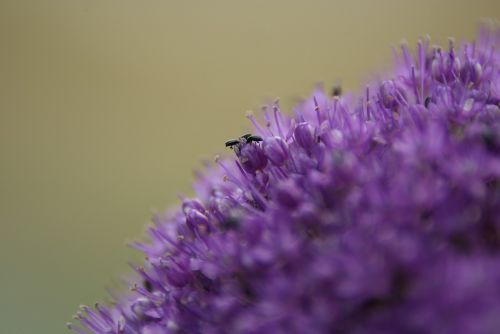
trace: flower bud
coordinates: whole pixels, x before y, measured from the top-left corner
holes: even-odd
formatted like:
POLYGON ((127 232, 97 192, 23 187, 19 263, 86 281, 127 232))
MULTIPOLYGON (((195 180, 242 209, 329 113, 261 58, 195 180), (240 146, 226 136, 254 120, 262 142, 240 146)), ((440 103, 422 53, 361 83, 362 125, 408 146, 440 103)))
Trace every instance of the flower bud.
POLYGON ((393 109, 399 104, 398 100, 400 96, 404 97, 404 92, 402 88, 398 86, 391 80, 386 80, 380 85, 379 92, 379 97, 382 104, 385 108, 389 109, 393 109))
POLYGON ((315 144, 314 133, 314 127, 308 123, 307 122, 298 123, 294 131, 294 137, 296 142, 303 148, 308 152, 310 152, 315 144))
POLYGON ((439 82, 444 83, 454 78, 454 73, 458 73, 461 67, 461 63, 459 58, 452 55, 444 56, 440 54, 442 53, 437 53, 432 61, 431 66, 431 73, 433 78, 439 82))
POLYGON ((201 201, 197 199, 184 199, 182 205, 183 212, 186 214, 191 210, 193 210, 193 209, 201 212, 205 212, 205 208, 201 201))
POLYGON ((156 308, 152 301, 148 299, 143 297, 139 297, 133 302, 131 306, 131 310, 139 317, 149 316, 147 317, 149 317, 158 319, 162 317, 163 313, 161 309, 160 308, 156 308))
POLYGON ((464 84, 468 84, 471 83, 475 85, 475 84, 479 83, 480 80, 483 72, 482 67, 480 63, 476 61, 468 61, 461 67, 460 72, 460 79, 464 84))
POLYGON ((209 231, 210 229, 210 224, 207 216, 199 211, 195 209, 190 209, 186 214, 186 223, 190 229, 194 232, 195 229, 199 230, 204 229, 205 231, 209 231))
POLYGON ((274 193, 274 197, 276 202, 288 209, 292 209, 297 207, 300 202, 301 195, 302 191, 298 186, 294 180, 290 179, 284 181, 277 185, 276 189, 274 193))
POLYGON ((256 144, 250 143, 244 145, 241 149, 238 155, 240 161, 244 170, 249 173, 254 174, 256 171, 261 170, 266 167, 267 163, 267 158, 262 148, 256 144))
POLYGON ((277 166, 282 166, 285 162, 288 157, 288 146, 286 142, 281 138, 276 136, 277 137, 272 137, 266 138, 263 144, 263 148, 266 155, 271 162, 272 163, 277 166))

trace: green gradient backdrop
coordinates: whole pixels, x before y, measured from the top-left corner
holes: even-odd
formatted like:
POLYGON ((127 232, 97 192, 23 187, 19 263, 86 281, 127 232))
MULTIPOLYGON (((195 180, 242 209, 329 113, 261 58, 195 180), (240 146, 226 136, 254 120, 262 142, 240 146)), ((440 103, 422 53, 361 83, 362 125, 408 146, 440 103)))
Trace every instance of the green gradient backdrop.
POLYGON ((356 88, 373 71, 384 67, 391 58, 390 46, 404 38, 413 43, 420 34, 430 34, 434 41, 446 42, 446 37, 473 38, 480 17, 499 17, 500 1, 257 1, 77 0, 43 1, 1 0, 0 9, 0 333, 65 333, 65 325, 80 303, 92 304, 106 296, 104 286, 127 270, 126 261, 139 255, 124 246, 124 239, 141 235, 152 209, 161 210, 177 202, 176 193, 189 193, 192 171, 203 158, 224 150, 223 142, 242 133, 247 125, 243 114, 246 109, 255 109, 268 97, 280 96, 285 107, 290 107, 296 98, 307 93, 318 80, 330 85, 341 78, 345 88, 356 88))

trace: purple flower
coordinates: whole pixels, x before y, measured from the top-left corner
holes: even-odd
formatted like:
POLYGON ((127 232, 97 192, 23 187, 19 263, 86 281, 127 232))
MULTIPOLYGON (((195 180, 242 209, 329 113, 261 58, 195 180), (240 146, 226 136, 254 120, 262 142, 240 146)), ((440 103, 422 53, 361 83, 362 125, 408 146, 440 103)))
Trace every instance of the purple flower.
POLYGON ((285 140, 278 136, 270 136, 263 142, 263 147, 265 154, 272 163, 278 167, 283 165, 287 161, 288 157, 288 149, 289 151, 288 145, 285 140))
POLYGON ((75 316, 81 324, 68 326, 77 333, 163 334, 168 333, 243 334, 272 333, 471 333, 484 334, 500 332, 500 90, 500 29, 482 28, 477 41, 456 48, 451 41, 447 51, 438 47, 431 48, 427 40, 420 41, 414 56, 404 45, 391 79, 370 84, 361 98, 354 100, 341 96, 330 97, 320 90, 296 108, 294 118, 283 114, 276 101, 263 110, 264 127, 252 115, 248 116, 255 126, 256 141, 243 137, 233 142, 235 157, 220 158, 199 177, 194 186, 198 198, 183 200, 181 209, 154 218, 155 225, 149 229, 150 242, 133 244, 147 256, 143 266, 133 266, 135 273, 130 279, 130 292, 117 294, 115 305, 85 308, 75 316))

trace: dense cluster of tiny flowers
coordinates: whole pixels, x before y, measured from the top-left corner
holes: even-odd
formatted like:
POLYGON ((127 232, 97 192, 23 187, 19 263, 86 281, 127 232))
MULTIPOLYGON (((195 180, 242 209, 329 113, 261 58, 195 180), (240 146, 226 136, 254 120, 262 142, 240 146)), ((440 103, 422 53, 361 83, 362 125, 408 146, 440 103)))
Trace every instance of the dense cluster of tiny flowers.
POLYGON ((75 317, 81 324, 68 326, 77 333, 165 334, 170 333, 230 334, 287 333, 468 333, 483 334, 500 333, 500 51, 500 31, 496 28, 482 28, 475 42, 443 48, 430 46, 428 39, 421 40, 413 53, 403 44, 390 79, 370 84, 361 97, 330 95, 319 89, 307 100, 296 107, 293 116, 284 115, 276 101, 263 108, 262 121, 247 115, 255 127, 253 139, 244 136, 232 142, 233 156, 218 159, 199 176, 194 186, 198 198, 184 198, 180 209, 154 217, 154 225, 147 230, 151 241, 133 244, 146 255, 144 266, 133 266, 136 273, 130 280, 130 292, 117 295, 113 305, 83 306, 75 317))

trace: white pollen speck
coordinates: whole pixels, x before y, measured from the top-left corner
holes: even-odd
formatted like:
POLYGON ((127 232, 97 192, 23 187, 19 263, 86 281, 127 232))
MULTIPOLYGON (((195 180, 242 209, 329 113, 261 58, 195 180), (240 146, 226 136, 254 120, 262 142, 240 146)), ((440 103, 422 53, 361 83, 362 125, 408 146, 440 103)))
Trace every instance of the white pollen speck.
POLYGON ((470 112, 472 109, 474 101, 474 99, 471 98, 467 99, 464 103, 463 110, 466 112, 470 112))

